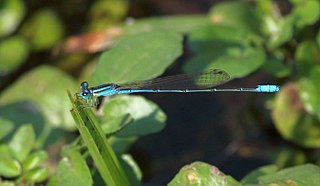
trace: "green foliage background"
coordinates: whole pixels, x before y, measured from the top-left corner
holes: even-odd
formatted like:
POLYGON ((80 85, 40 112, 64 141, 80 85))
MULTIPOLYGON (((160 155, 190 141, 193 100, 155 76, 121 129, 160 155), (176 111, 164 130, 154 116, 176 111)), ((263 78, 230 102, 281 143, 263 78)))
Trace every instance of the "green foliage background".
POLYGON ((178 15, 143 18, 132 20, 127 18, 130 7, 129 1, 98 0, 83 4, 61 2, 56 6, 20 0, 2 0, 0 6, 0 185, 31 185, 45 183, 52 185, 104 185, 141 185, 143 174, 132 156, 128 152, 132 144, 141 136, 161 131, 165 126, 167 116, 158 105, 140 95, 117 95, 106 99, 98 110, 83 109, 83 102, 67 92, 77 93, 80 81, 87 79, 90 85, 95 85, 110 82, 118 83, 150 79, 160 76, 180 57, 185 55, 186 49, 191 55, 178 59, 183 61, 182 71, 190 73, 214 69, 222 69, 229 73, 232 79, 242 78, 261 71, 268 73, 273 81, 281 85, 281 91, 270 96, 264 107, 271 111, 270 118, 277 131, 286 143, 283 147, 273 149, 273 157, 269 160, 275 164, 261 167, 239 180, 223 173, 217 167, 201 162, 195 162, 182 168, 168 185, 268 185, 272 184, 305 185, 315 185, 320 182, 319 154, 320 142, 320 3, 316 0, 292 0, 288 1, 289 9, 285 14, 280 4, 270 0, 240 1, 223 2, 213 5, 207 14, 199 15, 178 15), (77 18, 79 13, 86 18, 81 27, 82 33, 94 33, 89 37, 76 36, 76 43, 74 49, 67 50, 69 38, 74 35, 74 25, 67 21, 77 18), (93 50, 88 47, 96 41, 98 47, 93 50), (76 7, 88 7, 84 14, 76 7), (116 34, 110 34, 112 29, 116 29, 116 34))

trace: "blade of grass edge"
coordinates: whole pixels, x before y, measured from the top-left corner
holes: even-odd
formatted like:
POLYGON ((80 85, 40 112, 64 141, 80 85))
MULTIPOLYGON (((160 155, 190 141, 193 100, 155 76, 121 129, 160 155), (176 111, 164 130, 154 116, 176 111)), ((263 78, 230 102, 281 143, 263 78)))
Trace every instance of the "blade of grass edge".
POLYGON ((118 159, 111 146, 104 135, 101 128, 98 124, 96 119, 91 109, 86 109, 82 107, 83 103, 79 100, 75 100, 68 90, 68 95, 72 104, 73 108, 71 112, 81 136, 85 143, 92 157, 99 172, 106 184, 111 186, 116 185, 121 185, 123 186, 130 185, 129 181, 122 168, 118 159))

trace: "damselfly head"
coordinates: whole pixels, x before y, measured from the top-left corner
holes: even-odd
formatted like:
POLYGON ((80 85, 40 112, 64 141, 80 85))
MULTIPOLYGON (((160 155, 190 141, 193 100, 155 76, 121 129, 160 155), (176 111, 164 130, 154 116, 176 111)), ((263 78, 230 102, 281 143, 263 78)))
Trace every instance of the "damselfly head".
POLYGON ((88 82, 84 81, 86 82, 82 82, 80 88, 80 96, 85 99, 89 99, 91 95, 92 94, 90 88, 89 90, 89 86, 88 82))

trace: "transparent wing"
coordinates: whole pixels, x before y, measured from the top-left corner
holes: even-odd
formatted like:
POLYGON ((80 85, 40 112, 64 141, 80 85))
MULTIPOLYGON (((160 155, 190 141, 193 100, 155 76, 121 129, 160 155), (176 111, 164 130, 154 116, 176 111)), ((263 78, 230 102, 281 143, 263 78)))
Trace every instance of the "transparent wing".
POLYGON ((222 84, 228 81, 230 78, 229 73, 228 75, 225 71, 219 70, 210 70, 212 71, 201 72, 203 73, 189 74, 185 74, 169 76, 161 78, 151 79, 153 80, 139 81, 130 83, 120 84, 119 87, 121 89, 162 89, 171 90, 178 89, 176 90, 189 89, 202 89, 211 88, 218 85, 222 84))

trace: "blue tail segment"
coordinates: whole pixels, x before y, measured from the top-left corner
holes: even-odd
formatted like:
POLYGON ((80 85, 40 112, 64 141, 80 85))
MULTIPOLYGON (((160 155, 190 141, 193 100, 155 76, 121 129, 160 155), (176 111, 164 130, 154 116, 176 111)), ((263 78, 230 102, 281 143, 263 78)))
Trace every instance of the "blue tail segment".
POLYGON ((280 87, 277 85, 257 85, 256 92, 276 92, 280 90, 280 87))

